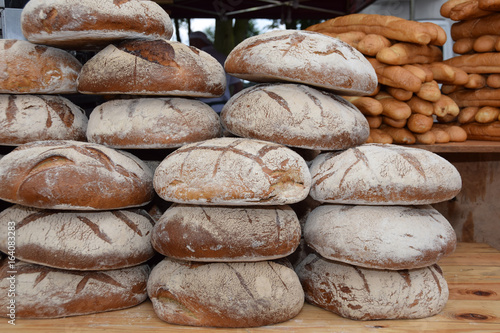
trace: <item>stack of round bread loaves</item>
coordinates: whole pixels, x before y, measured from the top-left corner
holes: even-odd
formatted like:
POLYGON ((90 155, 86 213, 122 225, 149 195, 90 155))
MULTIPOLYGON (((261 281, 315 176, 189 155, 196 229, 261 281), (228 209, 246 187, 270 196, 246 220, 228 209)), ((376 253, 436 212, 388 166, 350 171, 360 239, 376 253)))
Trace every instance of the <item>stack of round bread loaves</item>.
POLYGON ((499 31, 500 13, 500 0, 472 0, 467 2, 454 0, 449 0, 441 6, 441 15, 456 21, 451 28, 451 37, 454 42, 453 49, 458 56, 448 59, 444 63, 461 69, 469 75, 469 81, 464 84, 443 85, 442 90, 460 106, 460 113, 456 120, 467 133, 469 139, 500 141, 500 69, 499 65, 500 59, 500 35, 499 31))
POLYGON ((348 43, 358 50, 369 60, 376 72, 379 84, 375 92, 367 96, 345 96, 347 100, 354 104, 366 117, 370 125, 370 137, 367 142, 382 143, 412 144, 416 143, 425 144, 442 143, 452 141, 466 141, 467 135, 459 126, 447 123, 458 115, 459 109, 454 100, 441 93, 439 84, 462 84, 469 79, 467 73, 460 69, 443 63, 443 55, 440 48, 446 41, 447 37, 445 31, 434 23, 410 21, 397 17, 375 14, 352 14, 339 17, 308 27, 307 31, 314 31, 338 38, 348 43), (433 120, 437 119, 443 124, 438 124, 433 120))
POLYGON ((450 224, 431 204, 451 199, 461 190, 461 179, 459 173, 448 161, 429 151, 389 144, 366 144, 339 152, 323 152, 314 159, 310 168, 312 179, 310 196, 322 204, 312 210, 307 217, 303 231, 305 243, 316 252, 310 254, 295 267, 303 286, 307 301, 347 318, 361 320, 422 318, 437 314, 442 310, 448 299, 448 287, 437 262, 454 251, 456 244, 456 235, 450 224))
MULTIPOLYGON (((86 142, 87 119, 84 113, 59 96, 34 96, 30 94, 53 94, 76 93, 83 67, 67 50, 100 50, 110 43, 139 38, 146 40, 169 39, 173 30, 169 15, 153 1, 111 1, 85 0, 78 3, 62 0, 39 1, 32 0, 23 8, 21 26, 27 41, 3 41, 0 47, 2 76, 0 82, 0 92, 18 95, 4 95, 0 103, 5 108, 1 139, 8 138, 7 144, 20 145, 0 160, 0 198, 14 204, 0 213, 0 225, 16 234, 15 256, 20 262, 4 261, 0 270, 2 295, 0 304, 8 306, 8 271, 17 270, 16 316, 23 318, 54 318, 121 309, 139 304, 147 298, 146 286, 150 271, 146 263, 154 254, 150 239, 154 223, 143 207, 154 198, 153 173, 147 165, 134 155, 99 144, 86 142)), ((8 254, 12 245, 7 237, 0 239, 0 250, 8 254)))

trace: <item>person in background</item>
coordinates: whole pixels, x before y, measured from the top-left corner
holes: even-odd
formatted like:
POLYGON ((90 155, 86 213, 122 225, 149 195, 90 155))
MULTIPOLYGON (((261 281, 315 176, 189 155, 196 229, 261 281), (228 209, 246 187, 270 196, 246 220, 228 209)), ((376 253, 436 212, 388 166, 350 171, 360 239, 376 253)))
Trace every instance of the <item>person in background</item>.
MULTIPOLYGON (((208 104, 219 114, 225 104, 230 98, 230 97, 243 89, 243 82, 239 79, 226 73, 226 79, 227 85, 226 90, 223 96, 216 98, 204 98, 200 100, 208 104)), ((227 56, 216 50, 213 44, 208 38, 205 33, 200 31, 196 31, 189 34, 189 41, 190 45, 208 53, 218 60, 223 67, 227 56)))

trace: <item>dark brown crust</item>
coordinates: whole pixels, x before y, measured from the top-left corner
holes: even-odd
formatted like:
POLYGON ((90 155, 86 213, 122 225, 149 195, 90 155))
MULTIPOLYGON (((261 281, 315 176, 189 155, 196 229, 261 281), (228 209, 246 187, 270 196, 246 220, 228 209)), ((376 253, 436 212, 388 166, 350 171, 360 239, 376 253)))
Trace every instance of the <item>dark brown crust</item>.
POLYGON ((174 258, 188 260, 219 261, 252 261, 272 259, 289 255, 297 248, 301 235, 299 223, 295 213, 287 206, 266 206, 257 210, 275 211, 274 220, 266 221, 270 214, 252 212, 253 208, 239 207, 212 207, 194 206, 193 211, 202 211, 195 216, 202 222, 190 222, 193 215, 183 216, 182 212, 188 209, 189 205, 180 205, 174 204, 168 209, 178 214, 164 214, 154 228, 151 241, 156 250, 166 256, 174 258), (241 230, 249 230, 237 227, 240 225, 254 225, 255 229, 253 235, 240 234, 241 230), (213 210, 225 210, 226 220, 220 220, 221 214, 213 215, 213 210), (241 221, 235 221, 242 216, 242 210, 246 213, 241 221), (276 229, 270 232, 274 225, 276 229), (182 237, 189 234, 188 238, 182 237), (257 221, 252 221, 253 217, 257 221), (229 228, 227 223, 231 223, 229 228))
MULTIPOLYGON (((139 304, 147 298, 146 286, 150 268, 146 265, 138 266, 121 270, 92 272, 68 271, 32 264, 23 263, 22 265, 18 262, 16 266, 16 281, 25 280, 24 276, 36 274, 38 275, 33 286, 28 286, 24 284, 18 284, 16 291, 16 318, 55 318, 103 312, 131 307, 139 304), (64 274, 82 277, 75 290, 69 290, 63 278, 64 274), (87 292, 87 285, 95 283, 102 284, 102 290, 91 292, 87 292), (36 288, 37 284, 49 284, 44 293, 38 292, 36 288), (51 278, 47 279, 50 273, 51 278)), ((0 280, 6 282, 11 275, 7 260, 3 260, 0 270, 0 280)), ((8 284, 4 283, 1 288, 0 303, 5 309, 9 303, 8 290, 8 284)), ((1 317, 6 316, 6 312, 2 310, 1 317)))

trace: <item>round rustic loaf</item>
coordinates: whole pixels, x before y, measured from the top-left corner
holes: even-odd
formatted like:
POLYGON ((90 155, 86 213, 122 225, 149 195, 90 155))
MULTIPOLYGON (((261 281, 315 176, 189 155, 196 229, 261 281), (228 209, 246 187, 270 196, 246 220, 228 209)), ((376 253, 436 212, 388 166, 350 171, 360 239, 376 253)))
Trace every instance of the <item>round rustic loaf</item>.
POLYGON ((19 40, 0 39, 0 94, 68 94, 77 92, 77 79, 82 66, 80 62, 68 52, 57 48, 33 44, 27 41, 19 40))
POLYGON ((152 40, 139 39, 121 42, 118 46, 109 45, 85 63, 78 78, 78 91, 85 94, 114 94, 182 96, 197 97, 217 97, 222 96, 226 88, 226 78, 223 66, 211 55, 194 47, 188 46, 179 42, 158 39, 152 40))
POLYGON ((316 208, 308 215, 304 230, 304 238, 307 244, 325 258, 367 268, 396 270, 426 267, 436 263, 443 257, 452 253, 456 246, 456 235, 450 223, 435 209, 431 205, 419 206, 388 206, 348 205, 330 205, 326 204, 316 208))
POLYGON ((166 211, 155 225, 151 239, 154 249, 168 257, 185 260, 217 262, 258 261, 270 260, 284 257, 292 253, 298 246, 301 235, 301 229, 296 213, 288 206, 242 207, 207 206, 174 204, 166 211))
POLYGON ((13 203, 32 207, 41 208, 69 210, 106 210, 133 207, 145 205, 153 198, 154 192, 152 185, 152 172, 147 165, 136 157, 126 152, 115 150, 102 145, 66 140, 36 141, 19 146, 0 160, 0 199, 13 203))
POLYGON ((133 0, 79 0, 77 7, 73 0, 30 0, 23 9, 21 16, 21 29, 27 40, 34 43, 54 46, 62 48, 81 49, 95 49, 124 39, 145 38, 161 38, 170 39, 173 33, 173 26, 169 16, 155 1, 133 0))
POLYGON ((230 132, 237 136, 274 142, 294 147, 323 150, 336 150, 345 149, 365 143, 369 135, 369 126, 365 116, 354 106, 343 98, 332 93, 315 89, 305 85, 287 83, 289 84, 260 84, 246 89, 233 96, 225 105, 220 115, 223 126, 230 132))
POLYGON ((448 287, 441 270, 437 264, 427 267, 410 270, 384 270, 363 268, 343 263, 328 260, 314 253, 309 255, 295 268, 305 292, 306 301, 346 318, 357 320, 410 319, 424 318, 435 315, 442 311, 448 299, 449 293, 448 287))
POLYGON ((317 156, 312 163, 310 169, 312 177, 311 197, 317 201, 333 203, 379 205, 413 205, 430 204, 445 201, 453 198, 460 192, 462 184, 460 175, 456 168, 449 162, 435 153, 420 149, 389 144, 363 144, 365 145, 334 153, 324 153, 317 156))
MULTIPOLYGON (((56 318, 96 313, 128 308, 139 304, 147 299, 147 291, 146 286, 150 270, 149 265, 141 265, 122 269, 99 271, 69 271, 18 261, 15 265, 16 272, 15 277, 15 312, 16 318, 56 318)), ((10 304, 9 294, 11 270, 7 260, 3 260, 0 270, 0 306, 6 310, 10 304)), ((5 317, 7 311, 1 311, 0 316, 5 317)))
MULTIPOLYGON (((78 270, 103 270, 129 267, 141 264, 153 257, 154 251, 151 245, 151 233, 154 223, 144 210, 118 210, 97 212, 44 210, 15 205, 6 209, 0 213, 0 225, 6 229, 14 223, 16 234, 16 257, 22 261, 34 263, 56 268, 78 270)), ((0 238, 0 251, 7 253, 8 243, 6 238, 0 238)))
POLYGON ((176 148, 186 144, 222 136, 222 130, 218 115, 210 106, 198 100, 182 98, 139 98, 133 99, 112 100, 104 103, 95 108, 90 115, 87 131, 87 138, 89 142, 101 144, 116 148, 142 149, 147 148, 176 148))
POLYGON ((377 76, 372 66, 360 52, 341 40, 315 32, 296 30, 275 30, 248 38, 239 44, 230 52, 225 63, 225 68, 228 73, 242 79, 258 82, 274 82, 285 81, 306 84, 330 90, 345 95, 362 95, 371 94, 377 86, 377 76))
POLYGON ((160 164, 154 174, 153 185, 158 195, 165 200, 180 203, 208 205, 261 205, 288 204, 301 201, 307 197, 310 188, 311 176, 307 165, 302 157, 287 147, 277 144, 258 140, 229 137, 223 137, 185 145, 166 157, 160 164))
POLYGON ((0 95, 0 145, 18 145, 33 141, 52 140, 69 140, 86 141, 85 137, 88 121, 85 111, 64 97, 53 95, 0 95))
POLYGON ((304 301, 304 293, 296 274, 290 266, 270 261, 262 261, 250 263, 196 263, 166 258, 152 270, 148 283, 148 294, 153 304, 154 311, 160 319, 173 324, 216 327, 254 327, 274 324, 288 320, 296 316, 302 308, 304 301))

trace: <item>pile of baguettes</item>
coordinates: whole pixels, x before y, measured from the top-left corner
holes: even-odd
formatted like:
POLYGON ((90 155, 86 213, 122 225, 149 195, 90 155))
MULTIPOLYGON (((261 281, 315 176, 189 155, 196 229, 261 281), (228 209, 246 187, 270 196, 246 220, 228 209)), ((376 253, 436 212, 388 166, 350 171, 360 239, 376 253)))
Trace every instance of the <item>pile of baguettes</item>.
POLYGON ((219 115, 194 97, 221 96, 226 86, 224 68, 204 51, 169 40, 173 28, 169 17, 155 2, 139 0, 121 1, 84 0, 75 5, 61 0, 31 0, 24 9, 21 22, 27 41, 0 41, 0 92, 7 98, 0 115, 7 134, 1 143, 17 147, 0 159, 0 199, 15 204, 0 213, 0 225, 6 231, 0 241, 0 250, 11 256, 3 259, 0 269, 0 308, 9 309, 10 273, 16 276, 16 318, 54 318, 114 310, 137 305, 149 297, 159 318, 173 324, 222 327, 250 327, 274 324, 291 319, 300 312, 305 300, 351 319, 395 319, 428 317, 440 312, 448 299, 447 284, 436 262, 453 251, 457 240, 450 224, 430 204, 451 199, 461 190, 461 177, 450 163, 429 151, 388 144, 365 144, 370 134, 369 123, 358 108, 340 96, 371 95, 377 88, 377 72, 362 54, 338 39, 308 31, 273 31, 249 38, 237 46, 228 57, 224 67, 229 74, 257 83, 232 97, 219 115), (86 125, 86 141, 74 136, 41 136, 46 128, 70 126, 77 116, 45 96, 70 92, 116 96, 93 109, 86 125), (144 162, 129 151, 159 149, 174 149, 165 156, 160 152, 153 164, 144 162), (93 48, 99 52, 82 66, 78 66, 68 50, 93 48), (144 208, 156 197, 171 205, 154 220, 144 208), (46 127, 31 125, 38 117, 46 127), (55 89, 65 81, 69 90, 55 89), (70 71, 65 64, 70 60, 76 67, 70 71))
POLYGON ((455 100, 461 110, 457 120, 467 133, 469 139, 500 141, 500 69, 498 65, 500 61, 500 0, 448 0, 441 8, 441 15, 456 21, 451 28, 451 37, 454 42, 453 48, 454 52, 460 55, 444 61, 445 64, 459 68, 469 74, 469 81, 465 84, 447 84, 442 86, 442 92, 455 100))
POLYGON ((467 137, 465 131, 452 122, 459 114, 459 106, 451 97, 441 93, 439 84, 462 86, 473 79, 461 68, 442 62, 443 56, 440 47, 446 42, 447 36, 442 28, 432 23, 411 21, 396 17, 373 14, 355 14, 335 18, 309 27, 306 30, 327 34, 345 41, 365 55, 376 71, 379 83, 378 89, 369 96, 346 98, 359 108, 369 121, 371 130, 369 142, 408 144, 418 143, 425 144, 465 141, 467 137))

